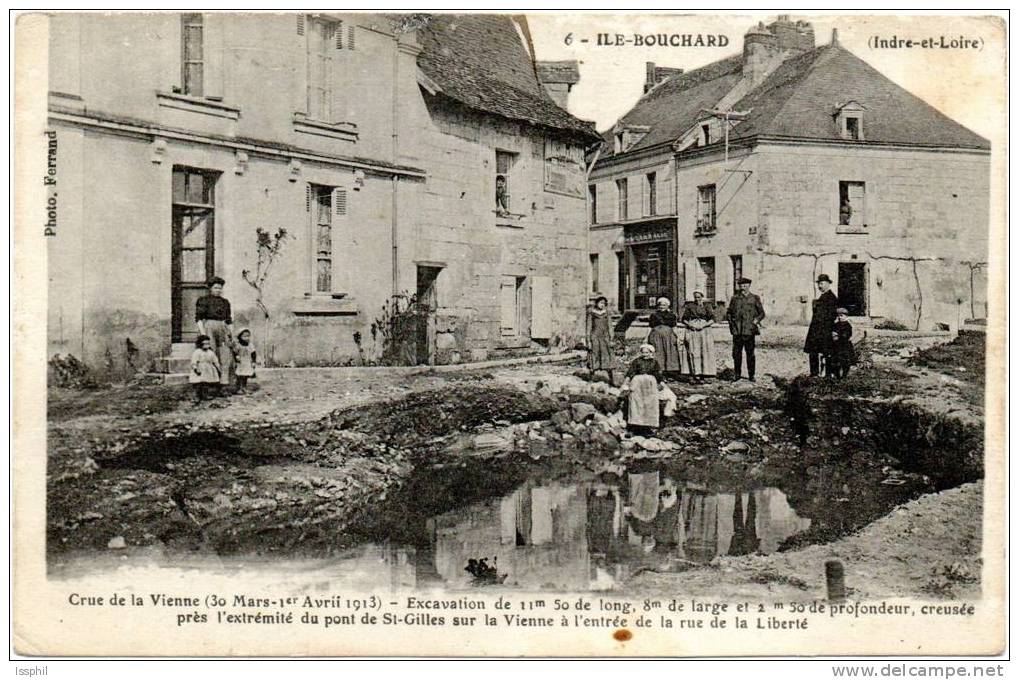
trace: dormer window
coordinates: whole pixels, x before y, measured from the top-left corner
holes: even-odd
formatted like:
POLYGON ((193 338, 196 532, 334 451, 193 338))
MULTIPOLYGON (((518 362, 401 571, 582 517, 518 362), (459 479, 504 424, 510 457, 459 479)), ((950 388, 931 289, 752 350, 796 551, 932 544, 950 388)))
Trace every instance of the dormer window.
POLYGON ((624 143, 624 132, 620 131, 615 136, 615 153, 621 153, 625 150, 624 143))
POLYGON ((708 146, 711 142, 710 125, 706 123, 701 125, 701 146, 708 146))
POLYGON ((620 123, 614 130, 614 145, 615 153, 622 153, 633 147, 636 144, 647 134, 650 128, 642 125, 625 125, 620 123))
POLYGON ((836 108, 835 116, 838 133, 841 138, 854 141, 862 141, 865 139, 864 134, 864 113, 866 109, 856 101, 850 101, 836 108))
POLYGON ((860 116, 846 116, 845 121, 845 129, 844 136, 849 139, 858 140, 862 139, 861 135, 862 133, 860 116))

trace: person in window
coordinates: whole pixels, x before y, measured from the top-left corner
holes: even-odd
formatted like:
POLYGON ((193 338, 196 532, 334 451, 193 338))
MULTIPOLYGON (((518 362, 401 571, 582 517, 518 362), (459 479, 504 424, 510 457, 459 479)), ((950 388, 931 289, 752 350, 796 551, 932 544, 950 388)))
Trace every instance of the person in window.
POLYGON ((677 337, 675 331, 678 322, 676 314, 670 311, 671 301, 664 296, 657 299, 657 310, 651 314, 649 322, 651 329, 646 341, 655 348, 655 357, 661 370, 667 375, 671 373, 679 373, 683 367, 677 337))
POLYGON ((830 364, 832 349, 832 327, 835 321, 838 302, 836 295, 830 290, 832 281, 827 274, 820 274, 817 279, 816 284, 821 294, 813 301, 811 320, 804 346, 804 352, 808 353, 810 377, 818 377, 820 373, 820 360, 823 355, 829 376, 831 368, 830 364))
POLYGON ((740 379, 742 367, 742 354, 746 352, 748 378, 750 382, 755 382, 755 341, 760 332, 760 322, 766 317, 761 300, 758 296, 750 292, 752 280, 743 276, 738 282, 739 288, 730 300, 726 316, 732 337, 732 352, 734 367, 733 383, 740 379))
POLYGON ((716 364, 714 350, 714 342, 711 329, 714 322, 713 310, 710 305, 704 302, 704 296, 702 292, 696 290, 693 295, 694 301, 685 306, 682 317, 682 323, 686 330, 684 348, 687 360, 686 364, 690 375, 694 376, 695 381, 702 382, 708 377, 714 377, 716 373, 716 364))
POLYGON ((209 294, 197 299, 195 316, 199 335, 207 335, 211 341, 211 348, 217 355, 220 365, 220 385, 231 386, 233 379, 233 347, 232 314, 230 302, 222 295, 225 281, 222 277, 214 277, 208 282, 209 294))
POLYGON ((841 202, 839 214, 839 225, 849 225, 853 214, 853 209, 848 197, 844 197, 841 202))
POLYGON ((588 360, 591 379, 594 379, 596 371, 603 370, 607 372, 610 383, 614 384, 614 380, 612 362, 613 358, 612 345, 612 332, 608 310, 608 302, 606 297, 600 296, 595 299, 593 308, 589 309, 587 320, 587 344, 589 349, 588 360))
POLYGON ((509 215, 508 201, 509 201, 507 182, 505 175, 497 175, 496 180, 496 210, 499 215, 509 215))

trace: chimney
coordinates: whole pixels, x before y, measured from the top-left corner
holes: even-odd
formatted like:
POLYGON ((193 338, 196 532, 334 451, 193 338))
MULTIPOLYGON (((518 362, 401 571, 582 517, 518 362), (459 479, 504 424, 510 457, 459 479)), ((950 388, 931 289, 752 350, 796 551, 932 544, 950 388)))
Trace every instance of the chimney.
POLYGON ((743 76, 749 80, 754 87, 758 85, 783 61, 795 55, 814 48, 814 33, 811 24, 802 21, 792 22, 787 15, 780 15, 776 21, 766 26, 761 22, 746 33, 744 38, 743 61, 743 76))
POLYGON ((646 62, 646 78, 643 90, 645 94, 658 84, 669 78, 683 73, 683 69, 667 67, 657 67, 654 62, 646 62))
POLYGON ((579 82, 580 78, 579 69, 579 61, 536 61, 536 72, 538 79, 548 94, 560 108, 567 109, 569 96, 572 86, 579 82))

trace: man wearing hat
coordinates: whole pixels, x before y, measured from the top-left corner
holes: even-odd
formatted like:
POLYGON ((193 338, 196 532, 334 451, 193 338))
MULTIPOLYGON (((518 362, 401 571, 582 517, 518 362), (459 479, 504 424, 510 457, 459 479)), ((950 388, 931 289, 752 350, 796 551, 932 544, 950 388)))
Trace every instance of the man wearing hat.
POLYGON ((826 372, 830 373, 831 367, 831 357, 833 349, 832 332, 838 306, 838 300, 835 294, 830 290, 832 281, 828 275, 822 273, 817 277, 816 284, 821 293, 812 303, 812 316, 803 351, 808 352, 810 375, 815 378, 820 375, 820 357, 825 356, 826 372))
POLYGON ((766 315, 761 301, 757 295, 750 292, 751 279, 743 277, 738 280, 739 289, 735 292, 729 303, 726 315, 733 341, 732 352, 734 364, 734 382, 740 379, 742 367, 742 354, 746 352, 748 378, 752 383, 755 379, 755 336, 759 334, 759 325, 766 315))

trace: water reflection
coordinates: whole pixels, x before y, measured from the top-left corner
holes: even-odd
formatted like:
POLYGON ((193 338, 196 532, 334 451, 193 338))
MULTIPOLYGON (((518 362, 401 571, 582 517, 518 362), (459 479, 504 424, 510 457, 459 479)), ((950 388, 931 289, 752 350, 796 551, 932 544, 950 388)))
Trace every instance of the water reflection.
POLYGON ((597 482, 561 483, 527 481, 508 494, 446 512, 423 520, 427 536, 417 548, 367 545, 350 566, 359 571, 373 560, 389 566, 373 574, 378 584, 397 588, 437 586, 459 588, 496 583, 528 589, 608 590, 640 569, 674 570, 711 562, 716 556, 774 552, 785 538, 810 527, 810 520, 797 516, 778 488, 715 490, 675 480, 656 471, 626 474, 613 483, 597 482), (486 560, 484 570, 478 567, 481 559, 486 560), (388 571, 387 585, 380 577, 388 571))

